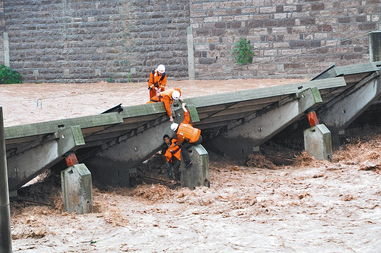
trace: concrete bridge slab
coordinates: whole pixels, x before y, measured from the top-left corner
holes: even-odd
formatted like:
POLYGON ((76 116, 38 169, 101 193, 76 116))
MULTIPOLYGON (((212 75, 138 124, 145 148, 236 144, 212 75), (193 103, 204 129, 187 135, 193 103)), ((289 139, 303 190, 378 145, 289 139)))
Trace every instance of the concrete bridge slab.
POLYGON ((320 120, 332 131, 337 132, 346 128, 360 115, 369 107, 381 97, 381 80, 379 72, 375 72, 352 87, 353 88, 348 89, 331 101, 323 106, 318 112, 320 120))
POLYGON ((11 191, 16 190, 47 168, 52 166, 62 159, 67 152, 74 150, 85 143, 80 126, 72 126, 56 132, 56 133, 48 137, 38 145, 31 147, 23 152, 8 158, 8 167, 9 187, 11 191))
POLYGON ((221 152, 229 156, 243 160, 247 158, 248 155, 258 148, 255 148, 262 144, 293 122, 303 116, 305 111, 322 102, 322 99, 317 88, 310 88, 298 93, 297 93, 293 100, 280 105, 278 104, 270 108, 265 111, 259 112, 250 120, 245 121, 242 125, 235 126, 227 131, 224 135, 217 137, 209 142, 209 145, 221 152))

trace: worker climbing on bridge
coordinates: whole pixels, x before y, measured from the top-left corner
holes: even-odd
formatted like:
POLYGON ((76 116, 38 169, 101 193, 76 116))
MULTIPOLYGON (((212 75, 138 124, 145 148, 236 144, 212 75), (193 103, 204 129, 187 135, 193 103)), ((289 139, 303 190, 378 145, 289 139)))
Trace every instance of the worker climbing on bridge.
POLYGON ((160 92, 164 91, 167 84, 167 76, 165 70, 165 66, 161 64, 157 66, 157 68, 150 73, 148 83, 149 94, 150 100, 154 97, 159 95, 161 93, 160 92))
POLYGON ((181 149, 176 138, 171 139, 168 135, 164 135, 163 139, 165 143, 165 149, 162 150, 162 154, 164 155, 167 162, 166 165, 168 178, 171 179, 175 178, 175 180, 180 181, 180 170, 179 170, 181 163, 181 149))
POLYGON ((180 88, 172 88, 174 89, 169 89, 164 91, 160 93, 160 95, 152 97, 149 103, 156 102, 163 102, 167 114, 171 122, 173 121, 173 114, 171 109, 171 105, 175 102, 173 101, 178 101, 182 102, 181 97, 181 95, 182 93, 180 88))
POLYGON ((182 103, 182 108, 184 112, 184 119, 181 124, 173 123, 172 123, 170 127, 172 131, 176 132, 176 137, 178 141, 178 145, 180 145, 182 158, 183 158, 185 163, 185 167, 188 168, 192 166, 192 162, 191 162, 188 149, 193 145, 201 144, 202 142, 201 130, 192 126, 190 122, 190 116, 189 112, 186 108, 186 103, 182 103))

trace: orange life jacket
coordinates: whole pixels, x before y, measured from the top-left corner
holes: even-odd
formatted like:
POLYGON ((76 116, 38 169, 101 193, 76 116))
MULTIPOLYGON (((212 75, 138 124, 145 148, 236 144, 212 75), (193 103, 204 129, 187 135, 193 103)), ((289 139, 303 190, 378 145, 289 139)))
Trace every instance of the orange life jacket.
POLYGON ((174 138, 171 140, 171 144, 167 149, 164 155, 166 158, 167 162, 169 162, 173 159, 171 158, 174 157, 178 160, 181 161, 181 151, 180 147, 176 144, 178 140, 174 138))
POLYGON ((182 140, 186 140, 190 143, 193 143, 198 141, 200 137, 201 133, 201 130, 197 128, 195 128, 191 125, 189 124, 181 123, 178 128, 177 133, 177 135, 178 139, 182 140))
POLYGON ((160 74, 155 70, 153 70, 150 74, 150 76, 148 82, 148 87, 157 83, 159 87, 164 89, 167 84, 167 77, 166 73, 160 74))

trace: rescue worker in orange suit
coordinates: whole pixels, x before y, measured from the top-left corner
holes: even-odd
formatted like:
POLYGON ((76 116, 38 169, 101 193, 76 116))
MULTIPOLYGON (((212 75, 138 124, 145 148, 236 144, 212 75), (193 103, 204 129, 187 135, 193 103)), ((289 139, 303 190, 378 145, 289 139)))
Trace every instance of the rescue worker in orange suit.
POLYGON ((175 123, 172 123, 170 127, 172 131, 176 132, 176 137, 178 140, 178 144, 180 144, 182 157, 183 158, 185 163, 185 167, 188 168, 192 166, 192 162, 191 162, 188 149, 193 145, 201 144, 202 142, 201 130, 197 128, 194 128, 190 123, 190 115, 188 111, 185 106, 187 105, 183 102, 182 107, 182 108, 184 112, 184 118, 183 122, 179 124, 175 123))
MULTIPOLYGON (((148 84, 149 94, 150 100, 154 97, 159 95, 160 92, 164 91, 167 84, 167 76, 165 70, 165 66, 161 64, 156 68, 156 69, 151 72, 149 77, 148 84)), ((158 101, 153 101, 156 102, 158 101)))
POLYGON ((169 89, 160 93, 160 95, 153 97, 150 102, 163 102, 167 114, 171 122, 173 121, 173 116, 171 108, 171 103, 172 105, 174 101, 182 101, 181 98, 181 89, 179 88, 175 88, 173 89, 169 89))
POLYGON ((167 163, 166 162, 167 172, 168 178, 171 179, 175 178, 178 181, 180 181, 180 170, 179 170, 181 163, 181 149, 179 145, 177 144, 178 140, 175 138, 171 139, 168 135, 164 135, 163 139, 165 143, 165 147, 162 151, 166 159, 167 163))

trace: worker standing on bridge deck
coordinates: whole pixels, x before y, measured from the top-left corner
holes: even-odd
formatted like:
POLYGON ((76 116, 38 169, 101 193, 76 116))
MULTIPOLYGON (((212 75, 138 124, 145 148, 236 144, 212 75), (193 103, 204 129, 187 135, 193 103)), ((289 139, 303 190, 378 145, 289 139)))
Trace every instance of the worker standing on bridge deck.
POLYGON ((174 101, 180 101, 181 103, 181 95, 182 93, 180 88, 172 88, 174 89, 169 89, 160 93, 160 95, 153 97, 150 102, 163 102, 167 114, 171 122, 172 120, 173 122, 173 114, 171 109, 171 105, 172 105, 174 101))
POLYGON ((165 157, 167 162, 166 164, 168 177, 171 179, 175 178, 178 182, 180 179, 180 170, 179 170, 181 163, 181 149, 176 138, 171 139, 168 135, 164 135, 163 139, 165 143, 166 148, 164 149, 163 149, 162 153, 165 157))
MULTIPOLYGON (((157 66, 157 68, 150 73, 148 83, 149 94, 150 100, 154 97, 159 95, 161 93, 160 92, 164 91, 167 84, 167 76, 165 70, 165 66, 161 64, 157 66)), ((154 101, 152 102, 156 102, 158 101, 154 101)))
POLYGON ((178 143, 181 147, 181 153, 185 163, 185 167, 187 168, 191 167, 192 163, 190 159, 189 153, 188 149, 193 145, 201 144, 202 142, 201 130, 197 128, 194 128, 190 123, 190 116, 189 112, 186 108, 186 103, 182 103, 182 108, 184 112, 184 118, 183 122, 179 124, 175 123, 172 123, 170 127, 171 127, 172 131, 176 131, 176 138, 178 139, 178 143))

